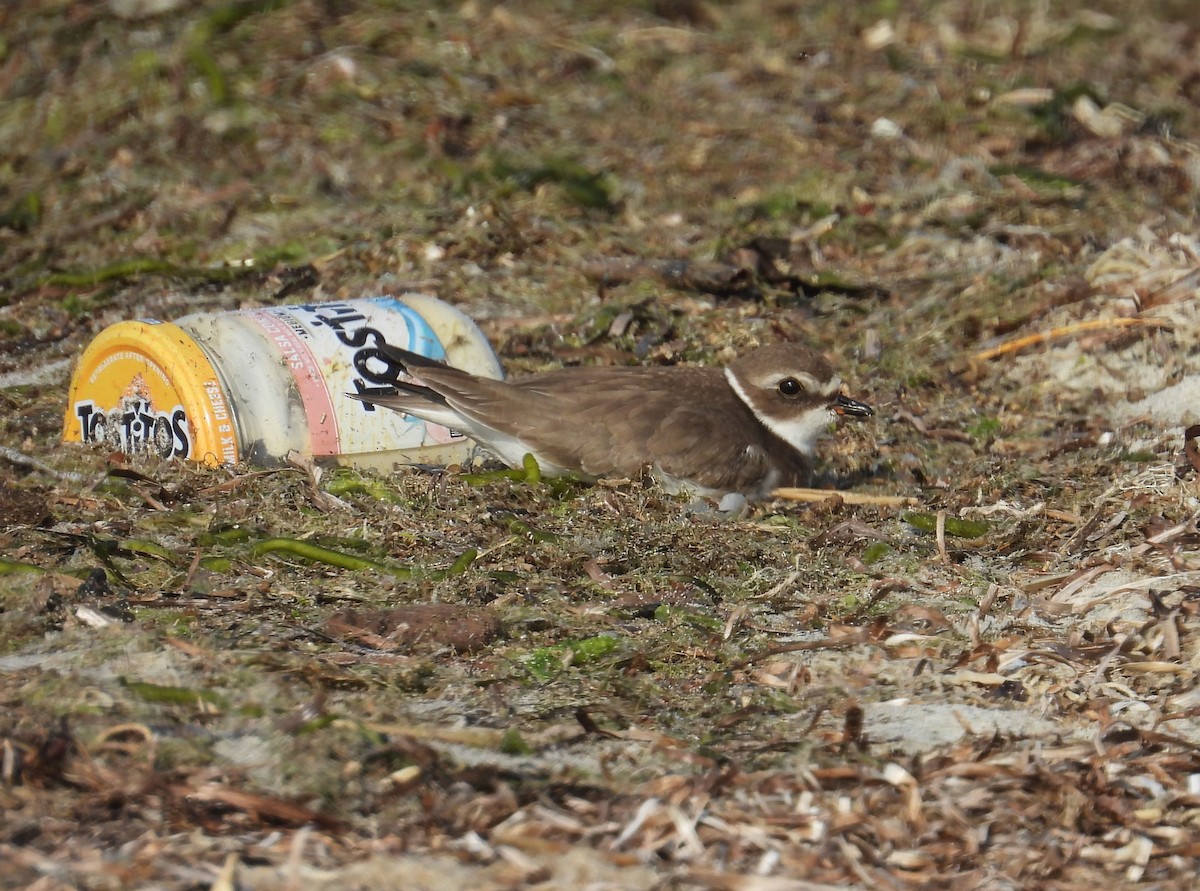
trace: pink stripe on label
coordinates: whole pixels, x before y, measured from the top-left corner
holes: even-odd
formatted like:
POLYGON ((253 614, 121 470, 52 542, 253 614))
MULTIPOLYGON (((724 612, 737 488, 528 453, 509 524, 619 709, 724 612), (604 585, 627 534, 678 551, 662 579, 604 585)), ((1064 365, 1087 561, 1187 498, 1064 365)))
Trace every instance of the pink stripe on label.
POLYGON ((340 453, 340 440, 335 412, 319 363, 301 336, 270 310, 254 310, 246 313, 247 317, 257 324, 275 345, 293 375, 305 412, 313 455, 332 455, 340 453))

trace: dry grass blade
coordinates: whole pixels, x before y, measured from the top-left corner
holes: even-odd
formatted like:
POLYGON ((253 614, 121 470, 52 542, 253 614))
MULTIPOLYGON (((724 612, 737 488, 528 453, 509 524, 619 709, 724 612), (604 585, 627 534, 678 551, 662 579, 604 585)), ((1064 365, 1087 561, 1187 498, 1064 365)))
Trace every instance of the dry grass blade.
POLYGON ((976 353, 974 357, 975 361, 983 362, 1008 354, 1018 352, 1027 348, 1089 332, 1139 327, 1164 329, 1172 327, 1172 323, 1164 320, 1138 317, 1139 318, 1115 318, 1086 320, 1030 335, 1024 336, 976 353))
POLYGON ((840 637, 813 641, 804 641, 771 647, 761 653, 747 657, 733 663, 733 667, 740 668, 747 666, 763 659, 787 653, 820 650, 840 649, 868 642, 871 638, 868 630, 846 634, 840 637))
POLYGON ((689 870, 682 878, 686 883, 698 885, 710 891, 860 891, 864 886, 853 884, 839 884, 835 885, 790 878, 731 874, 704 870, 689 870))
POLYGON ((252 814, 260 818, 301 827, 308 823, 324 827, 336 826, 336 821, 316 810, 272 796, 249 792, 216 782, 208 782, 193 788, 185 786, 174 789, 180 796, 190 802, 217 805, 252 814))
POLYGON ((840 499, 844 504, 859 505, 873 505, 895 507, 915 505, 920 502, 916 497, 871 495, 861 492, 825 490, 795 487, 783 487, 771 491, 771 497, 793 501, 818 503, 833 499, 840 499))

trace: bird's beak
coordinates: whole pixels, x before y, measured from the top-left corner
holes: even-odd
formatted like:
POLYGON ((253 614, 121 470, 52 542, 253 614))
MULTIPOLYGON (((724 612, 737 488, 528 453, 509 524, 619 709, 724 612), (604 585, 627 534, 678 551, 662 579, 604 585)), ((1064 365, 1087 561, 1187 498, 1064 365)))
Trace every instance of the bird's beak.
POLYGON ((841 416, 847 416, 863 418, 874 414, 874 410, 868 405, 839 393, 830 405, 830 409, 835 413, 841 416))

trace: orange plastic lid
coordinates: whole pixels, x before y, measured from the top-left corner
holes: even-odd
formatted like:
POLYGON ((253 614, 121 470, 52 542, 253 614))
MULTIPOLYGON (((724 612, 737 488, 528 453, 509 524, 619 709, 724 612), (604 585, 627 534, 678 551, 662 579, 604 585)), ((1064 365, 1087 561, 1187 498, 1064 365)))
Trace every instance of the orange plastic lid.
POLYGON ((192 458, 212 465, 239 461, 238 438, 233 410, 211 361, 190 335, 174 324, 143 320, 120 322, 105 329, 84 349, 72 378, 64 420, 65 441, 104 442, 127 453, 150 453, 165 457, 192 458))

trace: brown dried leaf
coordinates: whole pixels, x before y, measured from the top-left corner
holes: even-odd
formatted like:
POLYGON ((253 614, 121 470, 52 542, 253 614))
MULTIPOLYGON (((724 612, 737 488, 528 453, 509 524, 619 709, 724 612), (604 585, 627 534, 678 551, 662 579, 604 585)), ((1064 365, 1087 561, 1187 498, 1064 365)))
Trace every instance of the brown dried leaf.
POLYGON ((400 647, 412 648, 421 645, 433 647, 447 646, 461 653, 477 650, 498 636, 503 627, 498 614, 485 607, 471 607, 448 604, 415 604, 384 610, 361 611, 352 609, 336 612, 327 619, 326 628, 333 636, 353 638, 364 645, 383 650, 391 650, 400 647))

